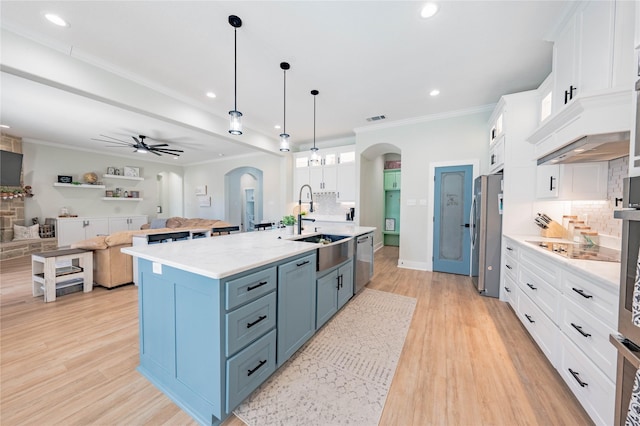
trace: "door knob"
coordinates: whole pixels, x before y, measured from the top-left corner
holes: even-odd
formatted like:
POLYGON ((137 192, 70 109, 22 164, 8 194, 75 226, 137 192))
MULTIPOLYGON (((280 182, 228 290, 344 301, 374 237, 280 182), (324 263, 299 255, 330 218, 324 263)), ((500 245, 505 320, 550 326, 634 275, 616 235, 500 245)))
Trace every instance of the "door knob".
POLYGON ((464 224, 459 226, 463 227, 468 228, 470 227, 470 224, 464 224))

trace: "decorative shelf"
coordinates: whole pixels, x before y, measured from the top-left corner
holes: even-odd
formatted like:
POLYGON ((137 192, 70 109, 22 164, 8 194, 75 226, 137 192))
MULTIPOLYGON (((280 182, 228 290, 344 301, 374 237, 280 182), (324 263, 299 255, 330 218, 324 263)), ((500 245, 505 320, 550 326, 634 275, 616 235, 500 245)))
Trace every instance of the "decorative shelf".
POLYGON ((126 180, 135 181, 142 181, 145 179, 142 177, 125 176, 119 175, 107 174, 103 174, 102 176, 103 178, 116 179, 126 180))
POLYGON ((102 197, 102 200, 109 201, 141 201, 144 199, 139 197, 138 198, 128 197, 127 197, 102 197))
POLYGON ((87 188, 100 189, 104 189, 105 185, 80 184, 75 184, 65 183, 54 182, 56 183, 53 183, 53 186, 59 187, 78 188, 87 188))

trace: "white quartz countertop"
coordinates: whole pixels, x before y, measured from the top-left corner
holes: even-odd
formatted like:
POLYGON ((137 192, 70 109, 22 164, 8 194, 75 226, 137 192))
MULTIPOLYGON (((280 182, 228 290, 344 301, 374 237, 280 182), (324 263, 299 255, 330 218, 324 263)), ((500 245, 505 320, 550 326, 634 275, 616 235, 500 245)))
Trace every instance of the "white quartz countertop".
MULTIPOLYGON (((292 241, 298 235, 288 236, 283 228, 273 230, 249 232, 159 244, 140 246, 134 246, 121 249, 123 253, 165 265, 212 278, 219 279, 304 253, 311 253, 321 245, 312 243, 292 241)), ((375 231, 376 227, 363 227, 352 225, 344 225, 324 228, 321 232, 354 237, 375 231)), ((312 235, 320 232, 303 232, 303 235, 312 235)))
POLYGON ((598 261, 590 260, 570 259, 551 252, 545 249, 529 243, 526 241, 536 241, 563 242, 572 243, 572 241, 563 240, 555 238, 546 238, 538 236, 524 235, 504 235, 507 237, 521 244, 523 247, 531 249, 562 265, 592 276, 597 279, 605 281, 619 289, 619 284, 621 264, 617 262, 598 261))

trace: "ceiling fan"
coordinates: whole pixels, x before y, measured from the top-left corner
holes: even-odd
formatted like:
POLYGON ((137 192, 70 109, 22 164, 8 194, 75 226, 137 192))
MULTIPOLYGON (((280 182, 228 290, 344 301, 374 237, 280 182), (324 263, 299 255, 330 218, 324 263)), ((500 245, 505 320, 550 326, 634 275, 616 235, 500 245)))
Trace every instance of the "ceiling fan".
POLYGON ((134 152, 146 153, 149 152, 159 156, 166 154, 174 156, 178 156, 185 151, 182 150, 165 148, 169 146, 167 143, 153 144, 147 144, 144 139, 153 139, 144 135, 132 136, 135 143, 129 142, 105 135, 100 135, 101 137, 110 139, 108 140, 96 138, 90 138, 93 140, 114 144, 108 147, 121 147, 134 148, 134 152))

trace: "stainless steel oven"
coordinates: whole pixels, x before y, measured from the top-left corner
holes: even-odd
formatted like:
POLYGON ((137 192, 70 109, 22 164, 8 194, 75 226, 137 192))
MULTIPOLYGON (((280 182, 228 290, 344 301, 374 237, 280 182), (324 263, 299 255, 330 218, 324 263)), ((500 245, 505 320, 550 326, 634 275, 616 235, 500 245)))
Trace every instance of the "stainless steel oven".
MULTIPOLYGON (((634 288, 637 279, 638 261, 638 255, 640 248, 640 210, 627 210, 615 211, 613 216, 623 221, 621 256, 620 291, 619 301, 618 336, 610 336, 610 340, 618 350, 618 355, 616 385, 615 425, 624 425, 625 423, 636 372, 640 366, 640 326, 634 325, 632 320, 634 288)), ((640 183, 640 176, 626 179, 625 185, 640 183)), ((626 206, 639 201, 631 199, 625 200, 626 206)))

